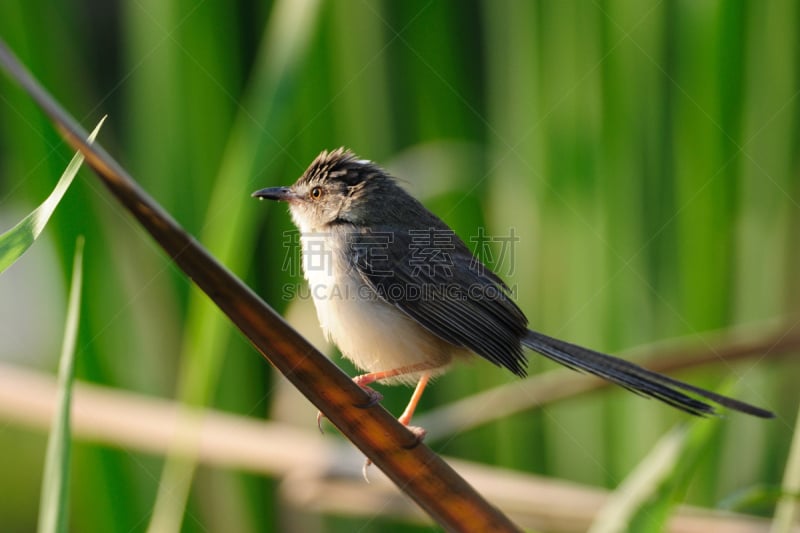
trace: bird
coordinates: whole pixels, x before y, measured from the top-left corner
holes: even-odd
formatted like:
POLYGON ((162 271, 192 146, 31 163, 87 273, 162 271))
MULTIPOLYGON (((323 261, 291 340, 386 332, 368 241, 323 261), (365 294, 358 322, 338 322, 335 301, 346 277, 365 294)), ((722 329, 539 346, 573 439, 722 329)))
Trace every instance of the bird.
POLYGON ((656 399, 692 415, 707 416, 718 414, 714 404, 760 418, 774 418, 772 412, 641 367, 629 361, 530 330, 527 317, 515 302, 506 283, 478 259, 446 223, 400 186, 396 178, 370 160, 362 159, 344 147, 320 153, 292 186, 263 188, 251 194, 255 198, 286 202, 300 236, 303 269, 323 332, 356 367, 365 372, 352 379, 377 402, 383 397, 370 386, 375 383, 415 385, 411 399, 398 420, 422 438, 426 430, 409 425, 429 380, 447 371, 456 361, 478 356, 523 378, 527 375, 527 348, 568 368, 598 376, 645 397, 656 399))

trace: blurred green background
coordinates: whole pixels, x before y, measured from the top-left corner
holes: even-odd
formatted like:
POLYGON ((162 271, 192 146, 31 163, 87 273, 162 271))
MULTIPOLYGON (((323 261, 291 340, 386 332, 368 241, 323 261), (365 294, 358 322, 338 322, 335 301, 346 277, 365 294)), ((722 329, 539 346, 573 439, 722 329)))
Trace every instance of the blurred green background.
MULTIPOLYGON (((792 1, 447 1, 225 2, 185 0, 79 1, 7 0, 0 4, 0 35, 50 91, 88 130, 106 113, 110 115, 98 139, 166 210, 277 309, 310 333, 317 327, 307 299, 286 299, 286 287, 302 287, 302 278, 286 264, 297 260, 285 207, 257 203, 248 196, 256 188, 293 182, 318 152, 344 145, 388 168, 466 239, 479 234, 519 237, 510 254, 494 241, 495 268, 512 286, 534 329, 610 352, 671 337, 688 336, 702 345, 709 330, 795 315, 800 301, 800 150, 800 4, 792 1)), ((77 358, 78 379, 256 417, 276 417, 273 393, 279 378, 189 283, 88 172, 82 171, 39 243, 0 279, 0 360, 52 373, 55 369, 75 237, 87 235, 83 313, 77 358)), ((683 414, 618 390, 608 390, 509 417, 435 445, 441 453, 613 489, 683 414)), ((678 377, 715 390, 729 384, 731 394, 777 412, 772 423, 733 414, 720 423, 679 494, 687 502, 708 507, 751 487, 780 486, 797 408, 798 364, 757 357, 745 363, 713 365, 678 377)), ((74 448, 70 520, 74 531, 145 531, 153 513, 164 458, 77 441, 74 448)), ((6 230, 47 196, 71 155, 47 120, 5 75, 0 78, 0 222, 6 230)), ((291 510, 280 505, 277 480, 200 466, 190 494, 182 531, 277 531, 291 510)), ((45 434, 0 422, 0 531, 30 531, 35 527, 45 434)), ((515 379, 482 361, 440 378, 423 399, 422 410, 515 379)), ((326 518, 314 523, 321 531, 420 529, 379 520, 326 518)), ((399 413, 411 390, 385 388, 385 407, 399 413)), ((313 408, 294 422, 314 431, 313 408)), ((534 357, 532 372, 552 367, 534 357)), ((748 511, 772 514, 770 504, 748 511)))

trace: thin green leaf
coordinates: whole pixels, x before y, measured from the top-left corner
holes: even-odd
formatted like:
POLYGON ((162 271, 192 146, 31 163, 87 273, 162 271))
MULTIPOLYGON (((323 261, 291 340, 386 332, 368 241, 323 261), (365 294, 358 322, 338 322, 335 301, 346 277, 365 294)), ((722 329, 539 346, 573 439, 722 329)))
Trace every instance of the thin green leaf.
POLYGON ((727 496, 718 503, 717 508, 735 513, 743 513, 768 516, 775 507, 777 502, 784 497, 800 499, 800 494, 786 494, 782 491, 781 486, 761 483, 746 487, 727 496))
POLYGON ((698 463, 707 449, 712 438, 718 430, 721 422, 720 418, 701 419, 697 418, 677 426, 661 438, 647 456, 623 482, 598 515, 591 529, 591 533, 626 531, 660 531, 666 527, 666 523, 689 483, 698 463))
POLYGON ((633 516, 642 506, 659 488, 674 470, 685 444, 688 432, 686 425, 679 425, 662 437, 651 452, 624 481, 598 514, 590 530, 591 533, 604 533, 625 531, 633 516))
POLYGON ((798 415, 796 423, 792 445, 786 467, 782 486, 784 494, 778 502, 772 527, 771 533, 782 533, 791 531, 800 516, 800 482, 800 415, 798 415))
MULTIPOLYGON (((42 204, 24 218, 15 226, 0 236, 0 273, 16 261, 33 243, 39 236, 49 220, 56 207, 60 202, 73 180, 84 160, 84 156, 79 151, 73 157, 52 192, 42 204)), ((105 119, 104 116, 89 136, 89 143, 93 142, 105 119)))
POLYGON ((53 418, 50 435, 48 440, 41 492, 38 531, 42 533, 67 532, 68 500, 67 494, 70 460, 70 415, 72 388, 74 373, 74 357, 79 321, 82 277, 83 237, 79 237, 76 244, 74 263, 62 350, 59 364, 57 412, 53 418))
MULTIPOLYGON (((258 173, 258 165, 278 149, 268 137, 289 126, 292 118, 284 96, 293 91, 297 68, 304 63, 321 2, 310 0, 304 2, 288 1, 275 3, 250 86, 224 152, 221 170, 217 177, 207 216, 209 221, 226 212, 226 224, 208 224, 201 239, 234 272, 244 270, 251 254, 234 243, 253 240, 246 235, 254 230, 256 207, 249 197, 240 192, 251 187, 253 173, 258 173), (270 124, 271 135, 267 133, 262 124, 270 124)), ((216 389, 227 344, 232 331, 214 305, 197 292, 190 298, 181 359, 179 397, 188 405, 206 405, 216 389)), ((179 529, 184 516, 196 462, 184 449, 182 454, 171 454, 165 465, 149 531, 174 531, 179 529)), ((185 436, 192 426, 191 422, 181 426, 180 433, 185 436)))

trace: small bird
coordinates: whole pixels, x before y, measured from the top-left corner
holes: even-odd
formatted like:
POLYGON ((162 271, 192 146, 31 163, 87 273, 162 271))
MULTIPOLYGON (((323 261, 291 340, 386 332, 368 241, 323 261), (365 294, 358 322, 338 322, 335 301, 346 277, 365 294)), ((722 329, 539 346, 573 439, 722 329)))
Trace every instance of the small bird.
POLYGON ((360 158, 343 148, 322 152, 292 186, 260 189, 252 197, 288 202, 291 216, 300 233, 303 268, 323 331, 357 367, 367 372, 353 379, 378 402, 382 396, 368 386, 374 382, 416 384, 416 388, 399 421, 423 437, 425 430, 408 426, 428 380, 446 371, 455 360, 477 355, 522 377, 526 376, 527 359, 522 348, 528 348, 571 369, 591 373, 647 397, 655 398, 693 415, 714 415, 716 409, 696 396, 725 407, 761 418, 772 418, 774 413, 648 370, 627 361, 529 330, 527 317, 511 299, 509 287, 471 252, 450 227, 399 186, 394 178, 374 163, 360 158))

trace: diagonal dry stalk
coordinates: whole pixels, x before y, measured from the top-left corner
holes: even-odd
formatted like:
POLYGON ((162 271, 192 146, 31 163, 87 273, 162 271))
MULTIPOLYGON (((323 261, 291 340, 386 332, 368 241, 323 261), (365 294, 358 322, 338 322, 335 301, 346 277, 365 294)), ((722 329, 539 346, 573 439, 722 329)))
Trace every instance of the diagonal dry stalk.
POLYGON ((84 154, 87 162, 117 199, 144 227, 188 277, 194 281, 245 335, 262 355, 268 360, 319 409, 402 490, 421 506, 435 521, 448 530, 461 531, 520 531, 513 522, 489 503, 449 466, 379 405, 372 405, 367 394, 293 329, 251 290, 216 260, 133 181, 127 172, 98 145, 88 145, 85 141, 87 134, 38 83, 13 55, 4 42, 0 39, 0 64, 15 81, 21 85, 51 119, 70 145, 84 154))

